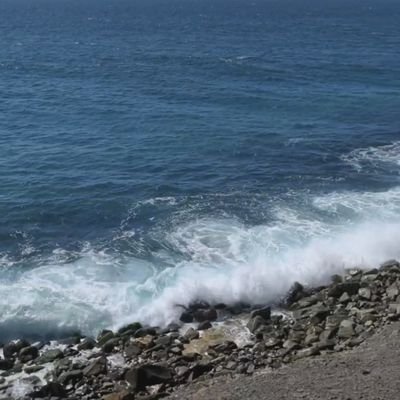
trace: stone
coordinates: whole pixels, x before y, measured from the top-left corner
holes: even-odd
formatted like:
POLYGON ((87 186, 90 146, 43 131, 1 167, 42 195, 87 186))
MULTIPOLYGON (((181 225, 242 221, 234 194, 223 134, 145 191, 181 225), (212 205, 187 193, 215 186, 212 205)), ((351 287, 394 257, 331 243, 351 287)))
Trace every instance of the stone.
POLYGON ((39 351, 36 347, 32 346, 27 346, 29 347, 22 348, 19 352, 18 358, 19 356, 19 358, 22 363, 25 363, 34 359, 38 357, 39 353, 39 351))
POLYGON ((198 322, 210 321, 214 321, 218 318, 217 311, 213 308, 209 308, 211 309, 204 309, 206 310, 200 309, 193 312, 193 316, 194 320, 198 322))
POLYGON ((71 383, 74 384, 82 379, 84 373, 80 370, 71 370, 73 371, 68 371, 64 372, 58 377, 58 381, 63 385, 67 385, 71 383))
POLYGON ((304 288, 300 283, 296 282, 295 282, 289 290, 285 300, 286 305, 288 306, 294 303, 304 296, 304 288))
POLYGON ((350 295, 353 295, 358 294, 358 291, 360 287, 360 283, 355 281, 349 281, 347 282, 339 283, 332 286, 328 289, 328 295, 329 297, 340 298, 341 295, 346 292, 350 295))
POLYGON ((340 324, 338 332, 338 337, 340 338, 344 338, 346 339, 352 337, 354 334, 354 322, 351 320, 343 320, 340 324))
POLYGON ((179 377, 187 377, 189 375, 190 371, 190 369, 186 366, 180 366, 175 368, 176 375, 179 377))
POLYGON ((143 365, 129 369, 125 374, 124 378, 131 386, 135 390, 144 390, 146 387, 163 383, 169 383, 172 379, 172 373, 170 369, 166 367, 159 365, 145 364, 147 365, 143 365))
POLYGON ((114 393, 108 394, 102 397, 103 400, 135 400, 135 396, 134 393, 128 390, 122 390, 122 391, 114 393))
POLYGON ((88 377, 93 376, 97 376, 101 374, 106 374, 107 372, 107 360, 105 357, 101 357, 93 361, 87 366, 85 367, 83 371, 83 375, 88 377))
POLYGON ((340 297, 338 301, 339 301, 339 303, 345 304, 349 302, 350 300, 351 302, 351 298, 347 292, 344 292, 340 297))
POLYGON ((393 303, 389 304, 389 311, 395 313, 397 315, 399 315, 400 313, 400 303, 393 303))
POLYGON ((119 338, 113 338, 104 343, 102 347, 102 351, 105 353, 111 353, 114 349, 119 343, 119 338))
POLYGON ((157 332, 155 328, 151 327, 146 327, 148 328, 141 328, 136 331, 134 335, 135 338, 138 338, 150 335, 151 336, 156 336, 157 334, 157 332))
POLYGON ((37 363, 40 364, 44 364, 50 362, 52 362, 58 359, 60 359, 64 357, 64 353, 59 349, 53 349, 45 352, 39 357, 37 359, 37 363))
POLYGON ((100 347, 104 345, 104 344, 115 336, 113 332, 109 330, 104 330, 98 335, 97 342, 98 346, 100 347))
POLYGON ((132 358, 136 357, 142 353, 142 350, 138 345, 134 344, 130 344, 125 347, 125 354, 128 358, 132 358))
POLYGON ((96 343, 94 339, 90 337, 86 337, 79 343, 77 347, 79 351, 86 350, 91 350, 95 347, 96 343))
POLYGON ((63 398, 67 395, 66 391, 60 383, 56 382, 49 382, 38 390, 34 392, 29 394, 30 398, 48 398, 52 396, 53 396, 57 398, 63 398))
POLYGON ((184 337, 184 338, 190 341, 199 338, 199 332, 193 328, 190 328, 185 332, 184 337))
POLYGON ((387 297, 391 300, 395 300, 397 296, 398 296, 400 292, 399 293, 399 289, 396 284, 395 286, 394 284, 387 288, 386 293, 387 297))
POLYGON ((248 328, 250 332, 254 334, 260 328, 266 325, 267 323, 267 321, 263 318, 261 316, 257 315, 256 317, 252 318, 250 318, 247 324, 247 328, 248 328))
POLYGON ((14 364, 12 360, 10 359, 0 359, 0 370, 9 370, 13 368, 14 364))
POLYGON ((5 359, 8 359, 13 357, 17 352, 17 347, 16 345, 13 341, 8 343, 3 347, 3 355, 5 359))
POLYGON ((35 365, 29 365, 31 366, 26 366, 23 371, 27 374, 29 374, 37 372, 45 368, 43 367, 45 366, 35 365))
POLYGON ((369 288, 365 287, 364 288, 360 288, 358 292, 359 297, 366 300, 370 300, 371 298, 371 290, 369 288))
POLYGON ((189 323, 193 322, 193 318, 194 319, 192 314, 186 311, 185 311, 181 314, 180 319, 180 321, 185 323, 189 323))
POLYGON ((319 354, 319 348, 317 347, 308 347, 310 348, 305 348, 297 351, 296 354, 296 358, 298 359, 313 356, 319 354))
POLYGON ((161 346, 165 347, 170 345, 172 341, 172 338, 169 336, 165 335, 165 336, 158 337, 154 342, 156 346, 161 346))
POLYGON ((382 270, 386 270, 391 268, 394 267, 400 267, 399 261, 392 259, 381 264, 380 267, 382 270))
POLYGON ((257 309, 251 312, 251 318, 256 318, 254 317, 259 316, 261 317, 265 320, 267 321, 268 320, 271 318, 271 308, 269 307, 262 307, 264 308, 257 309))
POLYGON ((142 326, 139 322, 135 322, 124 326, 118 330, 118 334, 122 335, 123 334, 129 331, 131 331, 136 332, 137 330, 142 328, 142 326))
POLYGON ((199 324, 197 328, 199 330, 206 330, 212 328, 212 323, 211 325, 210 321, 206 321, 199 323, 199 324))
POLYGON ((202 375, 212 370, 212 366, 209 362, 205 361, 201 361, 197 363, 190 369, 190 373, 189 380, 191 381, 196 379, 202 375))

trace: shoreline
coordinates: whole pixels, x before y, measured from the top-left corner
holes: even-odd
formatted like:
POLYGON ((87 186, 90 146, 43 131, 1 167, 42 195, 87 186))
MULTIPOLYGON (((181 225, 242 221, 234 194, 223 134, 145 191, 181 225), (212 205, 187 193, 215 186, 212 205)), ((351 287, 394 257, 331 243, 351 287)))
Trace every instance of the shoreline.
POLYGON ((400 263, 391 259, 374 270, 350 269, 344 276, 334 275, 330 284, 316 288, 306 288, 297 282, 277 309, 264 305, 253 307, 244 304, 230 305, 218 304, 210 305, 203 301, 191 304, 187 309, 183 308, 179 323, 170 324, 167 328, 144 327, 136 322, 122 328, 117 332, 103 330, 96 339, 77 335, 51 343, 32 343, 22 340, 13 341, 2 346, 0 362, 0 399, 66 398, 87 400, 98 399, 111 400, 154 399, 171 395, 182 387, 191 387, 196 382, 211 381, 220 377, 238 377, 256 374, 266 369, 275 370, 299 360, 338 353, 357 347, 368 339, 379 329, 400 319, 400 263))

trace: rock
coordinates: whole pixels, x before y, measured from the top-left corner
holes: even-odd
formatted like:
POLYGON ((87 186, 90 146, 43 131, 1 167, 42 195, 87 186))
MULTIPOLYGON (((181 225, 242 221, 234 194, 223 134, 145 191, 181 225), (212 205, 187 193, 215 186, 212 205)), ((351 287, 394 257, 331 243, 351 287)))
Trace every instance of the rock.
POLYGON ((256 318, 254 317, 259 316, 261 317, 265 320, 267 321, 268 320, 271 318, 271 308, 269 307, 262 307, 264 308, 257 309, 251 312, 250 316, 252 317, 250 318, 256 318))
POLYGON ((38 357, 39 353, 39 351, 36 347, 32 346, 27 346, 29 347, 22 348, 19 352, 18 358, 19 356, 19 358, 22 363, 25 363, 34 359, 38 357))
POLYGON ((149 335, 135 339, 135 341, 134 343, 143 349, 149 349, 154 346, 154 337, 149 335))
POLYGON ((170 369, 166 367, 160 365, 156 365, 146 364, 148 365, 143 365, 129 369, 125 374, 124 379, 131 385, 134 390, 144 390, 146 387, 163 383, 169 383, 172 379, 172 373, 170 369))
POLYGON ((354 334, 354 322, 351 320, 343 320, 340 324, 338 332, 338 337, 343 338, 347 338, 345 339, 352 337, 354 334))
POLYGON ((58 381, 63 385, 67 385, 71 383, 74 384, 78 381, 82 379, 84 373, 80 370, 71 370, 73 371, 68 371, 64 372, 58 377, 58 381))
POLYGON ((29 374, 37 372, 45 368, 43 367, 45 366, 36 365, 32 365, 30 366, 26 366, 23 371, 27 374, 29 374))
POLYGON ((192 328, 189 328, 184 335, 184 339, 185 338, 190 341, 194 339, 200 338, 199 337, 199 332, 196 330, 192 328))
POLYGON ((247 324, 247 328, 248 328, 250 332, 254 334, 258 330, 262 327, 266 325, 267 325, 267 321, 263 318, 261 316, 257 315, 256 317, 250 319, 247 324))
POLYGON ((340 297, 338 301, 340 302, 338 303, 347 304, 350 300, 351 302, 351 298, 347 292, 344 292, 340 297))
POLYGON ((90 337, 86 337, 79 343, 77 347, 79 351, 86 350, 91 350, 95 347, 96 343, 94 339, 90 337))
POLYGON ((135 338, 138 338, 150 335, 150 336, 154 336, 157 335, 156 329, 151 327, 146 327, 148 328, 141 328, 136 331, 134 335, 135 338))
POLYGON ((212 328, 212 323, 211 325, 210 321, 206 321, 199 323, 199 324, 197 328, 199 330, 206 330, 212 328))
POLYGON ((140 354, 142 353, 142 349, 138 346, 135 344, 130 344, 125 347, 125 354, 128 358, 132 358, 136 357, 140 354))
POLYGON ((370 300, 371 298, 371 290, 369 288, 365 287, 364 288, 360 288, 358 292, 359 297, 366 300, 370 300))
POLYGON ((389 304, 389 311, 395 313, 397 315, 399 315, 400 313, 400 303, 393 303, 389 304))
POLYGON ((167 335, 157 338, 154 342, 156 346, 159 346, 166 347, 170 345, 172 341, 172 340, 171 336, 165 336, 167 335))
POLYGON ((215 309, 211 308, 209 309, 204 310, 202 309, 196 310, 193 314, 193 318, 198 322, 211 321, 215 321, 217 318, 217 312, 215 309))
POLYGON ((64 357, 64 353, 59 349, 53 349, 47 351, 37 358, 37 363, 40 364, 44 364, 50 362, 52 362, 58 359, 60 359, 64 357))
POLYGON ((13 357, 17 352, 18 351, 17 348, 16 344, 12 341, 13 342, 10 342, 3 347, 3 354, 5 359, 8 359, 13 357))
POLYGON ((131 331, 136 332, 137 330, 142 328, 142 326, 139 322, 135 322, 128 325, 124 326, 118 330, 118 333, 121 335, 129 331, 131 331))
POLYGON ((103 396, 102 400, 134 400, 135 398, 135 394, 127 390, 122 390, 122 391, 115 393, 113 393, 103 396))
POLYGON ((302 297, 304 296, 304 288, 300 283, 296 282, 295 282, 290 289, 286 297, 285 302, 287 306, 288 306, 298 301, 302 297))
POLYGON ((387 297, 391 300, 395 300, 396 298, 399 294, 400 293, 399 290, 398 286, 394 284, 392 284, 388 289, 387 287, 386 293, 387 297))
POLYGON ((0 359, 0 370, 9 370, 13 368, 14 364, 12 360, 10 359, 0 359))
POLYGON ((67 393, 61 384, 57 382, 49 382, 38 390, 34 392, 29 394, 30 398, 48 398, 53 396, 57 398, 65 398, 67 393))
POLYGON ((355 281, 349 281, 347 282, 340 283, 332 286, 328 289, 328 295, 329 297, 340 298, 341 295, 346 292, 350 295, 354 295, 357 294, 360 287, 360 283, 355 281))
POLYGON ((189 370, 191 371, 190 373, 189 380, 191 381, 196 379, 202 375, 212 370, 212 365, 206 361, 201 361, 197 363, 189 370))
POLYGON ((104 344, 115 336, 113 332, 109 330, 104 330, 98 335, 97 342, 98 346, 100 347, 104 345, 104 344))
POLYGON ((104 357, 100 357, 92 362, 86 367, 85 367, 83 371, 83 375, 88 377, 93 376, 97 376, 101 374, 106 374, 107 372, 107 359, 104 357))
POLYGON ((185 311, 181 314, 180 319, 180 321, 185 323, 189 323, 193 322, 193 315, 190 313, 186 311, 185 311))
POLYGON ((104 343, 102 347, 102 351, 105 353, 110 353, 113 351, 114 347, 118 346, 119 342, 119 338, 113 338, 104 343))
POLYGON ((302 349, 297 351, 296 354, 296 358, 298 359, 313 356, 319 354, 319 348, 315 346, 316 347, 311 347, 302 349))
POLYGON ((397 267, 396 268, 400 267, 400 265, 398 261, 393 259, 391 260, 389 260, 381 264, 380 268, 383 270, 385 270, 389 269, 393 267, 397 267))

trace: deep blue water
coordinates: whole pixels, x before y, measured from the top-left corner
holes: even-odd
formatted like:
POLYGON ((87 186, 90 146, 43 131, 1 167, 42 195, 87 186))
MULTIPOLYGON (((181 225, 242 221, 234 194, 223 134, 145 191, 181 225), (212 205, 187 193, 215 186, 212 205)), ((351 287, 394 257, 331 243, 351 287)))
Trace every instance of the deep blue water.
POLYGON ((268 302, 281 295, 295 279, 313 283, 324 279, 333 271, 349 266, 373 264, 400 255, 400 23, 400 2, 392 0, 253 0, 1 0, 0 7, 0 325, 4 335, 68 326, 91 332, 105 326, 116 326, 136 318, 162 324, 176 316, 173 304, 203 297, 211 300, 268 302))

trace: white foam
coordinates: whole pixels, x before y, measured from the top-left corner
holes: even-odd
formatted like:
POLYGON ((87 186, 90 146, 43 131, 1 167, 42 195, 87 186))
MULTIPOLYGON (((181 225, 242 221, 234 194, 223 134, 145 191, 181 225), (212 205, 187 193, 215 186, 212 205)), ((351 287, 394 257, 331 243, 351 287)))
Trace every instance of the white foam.
POLYGON ((94 334, 102 327, 115 328, 138 319, 152 324, 163 325, 175 319, 181 310, 176 304, 187 304, 196 299, 230 303, 241 301, 256 303, 270 303, 286 293, 294 281, 312 285, 324 283, 331 275, 349 267, 372 267, 389 258, 400 258, 400 187, 385 192, 335 193, 311 199, 298 209, 277 205, 271 209, 275 219, 269 224, 247 226, 236 219, 200 219, 178 224, 165 233, 163 250, 153 254, 153 262, 93 250, 89 244, 77 255, 59 249, 39 267, 18 274, 14 279, 0 282, 0 323, 3 333, 8 330, 13 332, 77 327, 86 333, 94 334))
POLYGON ((374 146, 354 150, 347 154, 342 156, 342 160, 348 163, 353 166, 356 170, 360 172, 365 167, 378 167, 383 164, 384 165, 391 164, 397 167, 400 166, 400 141, 396 141, 388 145, 385 145, 373 147, 374 146))

